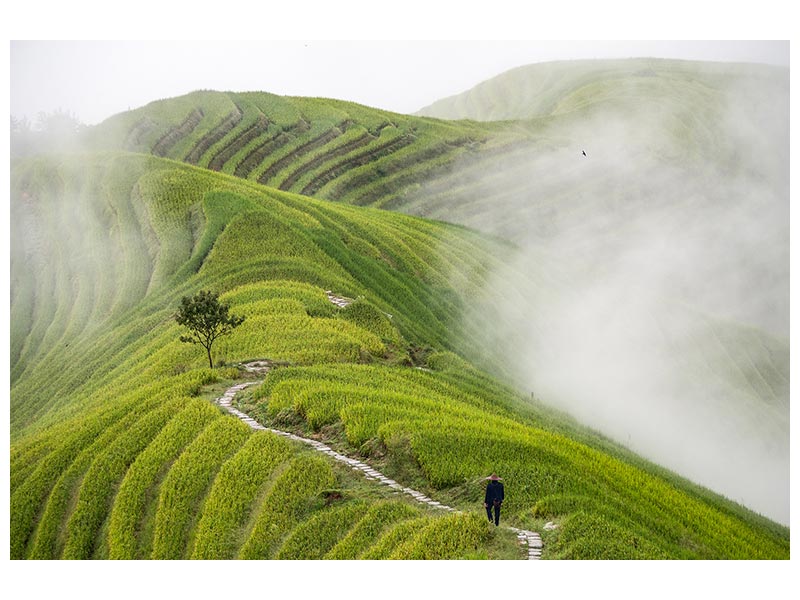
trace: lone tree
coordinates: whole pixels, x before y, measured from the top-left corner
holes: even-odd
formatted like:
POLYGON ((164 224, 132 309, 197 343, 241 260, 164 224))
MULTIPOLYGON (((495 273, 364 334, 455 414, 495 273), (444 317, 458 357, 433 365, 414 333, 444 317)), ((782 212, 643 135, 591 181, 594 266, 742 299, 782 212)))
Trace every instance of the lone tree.
POLYGON ((245 320, 244 316, 228 315, 229 306, 219 302, 217 293, 202 290, 192 297, 182 297, 181 305, 175 318, 178 323, 187 327, 191 335, 179 337, 181 341, 186 343, 199 344, 206 348, 210 367, 213 368, 211 349, 213 342, 219 337, 228 334, 245 320))

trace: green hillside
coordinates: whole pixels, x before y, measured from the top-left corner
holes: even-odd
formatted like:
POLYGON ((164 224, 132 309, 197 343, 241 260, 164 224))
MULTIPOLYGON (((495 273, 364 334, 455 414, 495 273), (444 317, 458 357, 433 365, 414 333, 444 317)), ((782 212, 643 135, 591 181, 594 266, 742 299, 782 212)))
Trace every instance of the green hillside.
MULTIPOLYGON (((507 244, 463 228, 389 212, 325 202, 263 186, 260 178, 299 192, 327 162, 251 162, 255 168, 243 179, 225 156, 245 156, 266 140, 278 112, 270 112, 268 125, 250 110, 268 97, 241 95, 237 106, 228 94, 203 93, 117 117, 118 130, 136 148, 171 158, 110 151, 66 159, 38 158, 12 164, 11 325, 11 558, 522 558, 512 531, 487 526, 480 506, 482 478, 492 471, 503 472, 508 495, 505 522, 538 530, 549 520, 559 527, 544 533, 544 558, 789 558, 789 530, 639 458, 561 414, 517 394, 463 360, 482 340, 462 318, 512 248, 507 244), (241 406, 265 423, 318 437, 379 467, 393 479, 467 512, 451 515, 423 508, 370 484, 352 471, 272 433, 251 430, 210 403, 232 382, 250 377, 236 366, 252 359, 269 359, 275 365, 262 385, 241 399, 241 406), (213 348, 217 367, 209 370, 204 354, 178 340, 181 331, 172 318, 181 297, 203 289, 216 290, 246 322, 213 348), (342 310, 328 300, 326 290, 357 300, 342 310), (225 138, 236 128, 253 128, 245 145, 225 138), (276 505, 287 507, 288 518, 273 511, 276 505)), ((311 100, 275 101, 282 106, 280 128, 301 122, 292 106, 347 106, 354 124, 332 109, 329 121, 343 148, 405 126, 355 117, 359 107, 311 100)), ((473 124, 453 126, 431 122, 431 140, 489 131, 473 124)), ((304 147, 312 154, 325 145, 304 147)))
POLYGON ((398 114, 337 100, 279 96, 262 92, 243 93, 199 91, 181 97, 157 101, 138 109, 117 115, 88 130, 86 144, 94 149, 142 152, 185 162, 291 192, 360 205, 380 205, 442 171, 460 156, 474 152, 485 145, 494 146, 499 134, 503 145, 518 140, 521 134, 491 124, 463 123, 456 124, 398 114))
POLYGON ((608 164, 628 163, 638 182, 648 180, 654 167, 689 169, 680 174, 702 180, 709 172, 688 168, 700 161, 729 173, 748 166, 743 160, 749 139, 728 139, 730 123, 770 126, 770 115, 788 111, 788 70, 764 66, 649 59, 541 63, 511 70, 466 92, 424 108, 414 117, 335 100, 278 96, 262 92, 243 93, 199 91, 177 98, 160 100, 113 117, 86 132, 89 148, 142 152, 171 158, 292 192, 351 204, 376 206, 454 222, 519 240, 530 230, 520 225, 534 219, 542 232, 566 226, 593 212, 586 204, 587 192, 606 198, 624 194, 614 205, 620 207, 645 190, 640 183, 622 191, 608 164), (576 161, 584 149, 594 161, 586 165, 576 161), (525 220, 512 216, 519 208, 526 210, 525 220))

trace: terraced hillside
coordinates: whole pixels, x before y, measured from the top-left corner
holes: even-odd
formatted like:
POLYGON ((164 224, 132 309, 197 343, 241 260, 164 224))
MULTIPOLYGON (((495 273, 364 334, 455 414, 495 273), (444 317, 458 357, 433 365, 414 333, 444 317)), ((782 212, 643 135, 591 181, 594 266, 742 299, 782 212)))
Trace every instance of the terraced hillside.
MULTIPOLYGON (((532 222, 537 235, 553 235, 593 215, 587 196, 614 199, 613 209, 623 209, 664 182, 655 169, 675 168, 678 180, 709 178, 709 168, 729 174, 748 167, 749 127, 775 128, 770 115, 788 112, 788 70, 763 66, 648 59, 630 59, 617 61, 575 61, 538 64, 509 71, 458 96, 443 99, 411 117, 336 100, 276 96, 268 93, 228 93, 204 91, 164 100, 113 117, 88 132, 88 142, 92 148, 136 151, 168 157, 297 193, 359 205, 370 205, 455 222, 520 240, 529 235, 532 222), (626 165, 626 181, 635 180, 634 185, 622 185, 619 176, 619 165, 626 165), (732 123, 745 128, 729 136, 732 123), (584 149, 592 161, 580 162, 584 149)), ((762 142, 755 155, 769 152, 762 142)), ((788 147, 786 131, 779 131, 788 147)))
POLYGON ((500 135, 502 145, 519 139, 520 132, 505 131, 506 127, 473 123, 451 124, 435 120, 416 118, 335 100, 278 96, 267 93, 231 93, 200 91, 181 97, 154 102, 144 107, 115 116, 88 132, 88 144, 94 148, 143 152, 186 162, 287 191, 360 205, 381 205, 439 172, 458 157, 473 152, 484 145, 495 146, 494 138, 500 135))
POLYGON ((412 363, 407 340, 447 348, 450 314, 459 294, 442 279, 447 259, 475 269, 489 246, 477 236, 398 216, 371 218, 372 213, 305 201, 235 179, 164 160, 133 155, 116 155, 54 163, 40 159, 15 169, 15 224, 12 272, 14 335, 12 407, 12 556, 38 558, 320 557, 348 538, 334 556, 356 557, 386 534, 390 538, 372 551, 378 556, 443 558, 494 553, 510 545, 512 557, 522 557, 510 531, 492 540, 484 524, 473 516, 440 517, 367 488, 353 475, 267 433, 252 433, 204 399, 204 389, 239 375, 236 368, 203 369, 194 348, 178 342, 179 329, 171 318, 180 297, 202 287, 217 289, 248 321, 214 351, 218 364, 257 356, 298 365, 344 362, 412 363), (359 299, 347 309, 339 309, 326 298, 326 288, 359 299), (451 238, 451 253, 442 259, 432 256, 432 248, 451 238), (427 539, 443 526, 451 532, 438 545, 427 539), (271 509, 279 501, 293 516, 288 522, 271 509), (315 531, 313 549, 302 532, 315 531))
MULTIPOLYGON (((13 164, 12 192, 11 485, 11 554, 12 558, 521 558, 513 532, 488 526, 480 508, 481 480, 492 470, 504 473, 509 498, 504 519, 533 530, 552 520, 558 528, 545 534, 544 558, 789 558, 789 530, 646 462, 552 410, 526 400, 467 363, 459 354, 479 342, 460 317, 508 251, 508 246, 464 229, 393 213, 317 201, 209 170, 143 154, 107 153, 68 159, 40 158, 13 164), (424 510, 370 485, 351 471, 267 432, 254 432, 210 403, 231 382, 249 377, 235 365, 251 359, 267 359, 274 365, 263 385, 239 404, 266 423, 306 433, 364 458, 395 479, 468 512, 445 516, 424 510), (246 322, 214 349, 217 368, 207 369, 203 353, 178 341, 180 329, 172 318, 181 297, 202 289, 215 289, 246 322), (327 290, 356 300, 343 309, 329 301, 327 290), (288 518, 273 511, 276 505, 287 507, 288 518)), ((164 153, 193 151, 196 142, 164 133, 152 135, 164 153)), ((232 122, 237 119, 223 102, 215 114, 232 122)), ((188 110, 180 131, 197 127, 188 110)))

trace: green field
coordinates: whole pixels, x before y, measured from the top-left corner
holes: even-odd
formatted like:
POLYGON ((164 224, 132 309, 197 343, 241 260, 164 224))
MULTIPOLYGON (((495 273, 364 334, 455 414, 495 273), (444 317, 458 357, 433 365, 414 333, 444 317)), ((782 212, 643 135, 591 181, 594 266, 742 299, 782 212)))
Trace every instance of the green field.
MULTIPOLYGON (((413 535, 404 537, 407 549, 391 547, 393 558, 418 556, 416 537, 440 527, 441 515, 373 488, 355 475, 269 433, 255 433, 211 405, 207 398, 221 384, 242 375, 233 367, 206 368, 194 348, 178 342, 179 328, 171 318, 179 297, 207 287, 223 292, 222 299, 248 320, 213 349, 217 365, 264 357, 286 365, 357 364, 397 365, 413 372, 418 347, 452 348, 466 340, 451 337, 452 312, 460 303, 458 292, 446 279, 449 266, 432 256, 439 244, 449 244, 448 258, 469 270, 478 267, 493 246, 476 235, 406 217, 314 202, 162 159, 119 154, 62 162, 39 160, 18 167, 16 217, 35 223, 43 238, 14 237, 14 279, 27 294, 47 299, 21 315, 25 296, 15 295, 14 308, 20 339, 12 366, 12 557, 17 558, 190 558, 359 556, 410 518, 417 522, 413 535), (335 526, 315 547, 302 532, 317 521, 335 526), (358 300, 341 310, 327 300, 326 288, 358 300), (276 502, 294 515, 289 523, 274 512, 276 502), (69 218, 77 209, 92 215, 78 224, 69 218), (346 526, 329 515, 347 515, 346 526)), ((512 536, 498 536, 473 517, 445 517, 454 537, 425 547, 426 557, 491 556, 498 552, 522 558, 512 536)))
POLYGON ((11 541, 13 558, 226 558, 370 556, 444 558, 507 555, 515 540, 500 539, 480 520, 480 481, 487 471, 502 471, 509 482, 508 522, 535 528, 552 519, 562 526, 546 540, 545 557, 602 558, 625 557, 787 557, 789 531, 659 470, 542 405, 533 405, 456 356, 472 343, 469 332, 457 330, 458 316, 490 265, 501 258, 504 246, 462 229, 390 213, 313 201, 159 158, 112 154, 59 162, 41 159, 14 168, 15 217, 36 224, 37 237, 15 236, 12 270, 16 352, 12 355, 11 541), (212 287, 247 321, 213 350, 219 366, 262 357, 282 364, 250 398, 250 411, 268 421, 323 434, 353 454, 367 455, 390 475, 474 516, 441 516, 375 490, 352 474, 268 433, 254 433, 204 400, 226 382, 243 376, 235 367, 203 368, 203 354, 177 340, 180 330, 171 319, 181 295, 212 287), (345 309, 336 308, 324 295, 328 289, 359 300, 345 309), (274 504, 283 504, 293 517, 274 526, 274 504), (75 231, 66 217, 79 211, 89 214, 75 231), (30 307, 23 300, 32 295, 41 300, 30 307))
MULTIPOLYGON (((476 310, 486 310, 499 273, 514 280, 513 242, 459 225, 381 209, 421 212, 427 189, 435 217, 461 223, 481 216, 506 190, 498 183, 471 206, 451 190, 465 161, 505 161, 523 146, 526 152, 559 143, 551 126, 536 120, 486 123, 405 116, 338 101, 247 93, 197 92, 123 113, 90 130, 85 155, 41 156, 12 161, 11 194, 10 477, 11 559, 524 559, 513 532, 487 524, 481 503, 483 479, 494 470, 506 479, 503 523, 542 532, 545 559, 789 559, 789 529, 647 460, 508 384, 506 366, 476 322, 476 310), (254 378, 239 365, 260 358, 274 365, 262 383, 242 393, 237 405, 263 424, 321 439, 342 453, 359 457, 398 482, 464 512, 458 515, 430 509, 290 440, 250 428, 211 403, 231 384, 254 378), (173 318, 182 297, 210 289, 247 320, 213 347, 215 369, 197 347, 179 342, 182 331, 173 318), (355 301, 344 309, 328 301, 326 290, 355 301)), ((707 362, 711 338, 727 357, 704 368, 740 390, 736 399, 762 418, 766 433, 782 428, 788 345, 739 324, 703 317, 704 338, 691 348, 707 362)), ((554 280, 551 266, 534 262, 525 266, 529 290, 544 299, 565 283, 554 280)), ((667 301, 663 322, 682 309, 667 301)))

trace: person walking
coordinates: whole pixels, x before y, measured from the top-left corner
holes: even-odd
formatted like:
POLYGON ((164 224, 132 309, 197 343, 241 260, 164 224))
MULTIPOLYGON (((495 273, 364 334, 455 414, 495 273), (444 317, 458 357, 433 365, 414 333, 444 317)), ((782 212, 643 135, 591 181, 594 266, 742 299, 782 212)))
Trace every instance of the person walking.
POLYGON ((495 523, 496 526, 499 526, 500 513, 501 505, 504 499, 504 488, 502 483, 502 479, 494 473, 488 478, 489 482, 486 489, 484 504, 487 512, 488 520, 495 523), (491 511, 494 510, 494 519, 491 511))

